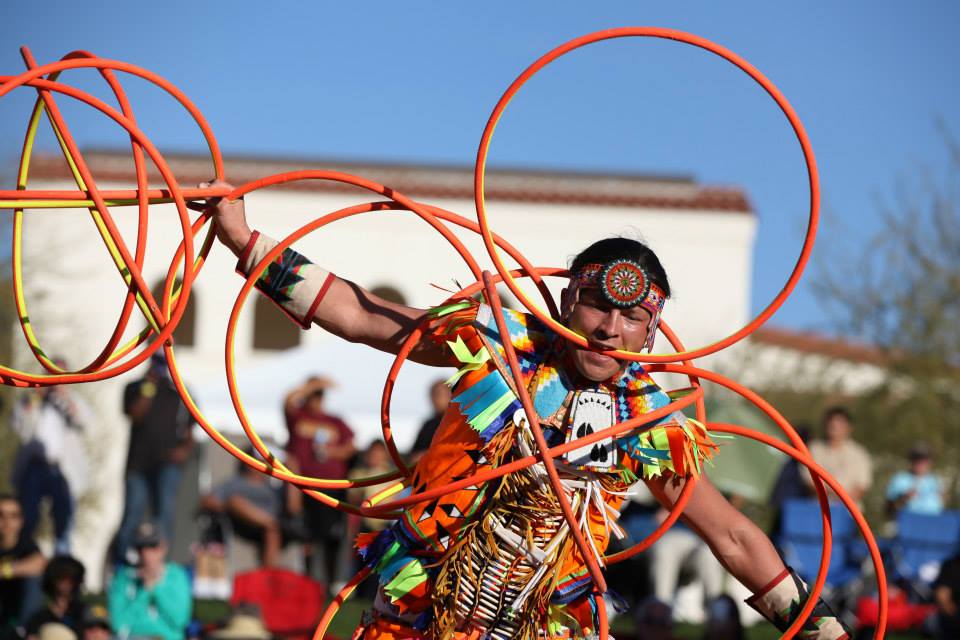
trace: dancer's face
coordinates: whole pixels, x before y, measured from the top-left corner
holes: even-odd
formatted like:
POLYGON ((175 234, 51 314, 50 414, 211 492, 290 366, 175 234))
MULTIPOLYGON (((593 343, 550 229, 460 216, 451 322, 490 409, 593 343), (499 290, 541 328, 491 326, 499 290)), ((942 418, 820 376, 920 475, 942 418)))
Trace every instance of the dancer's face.
MULTIPOLYGON (((640 351, 645 346, 651 318, 649 311, 637 306, 624 309, 611 305, 597 288, 580 288, 576 300, 570 299, 571 294, 566 293, 566 325, 572 330, 584 336, 594 349, 640 351)), ((609 356, 570 344, 573 363, 583 377, 595 382, 605 381, 622 371, 625 364, 609 356)))

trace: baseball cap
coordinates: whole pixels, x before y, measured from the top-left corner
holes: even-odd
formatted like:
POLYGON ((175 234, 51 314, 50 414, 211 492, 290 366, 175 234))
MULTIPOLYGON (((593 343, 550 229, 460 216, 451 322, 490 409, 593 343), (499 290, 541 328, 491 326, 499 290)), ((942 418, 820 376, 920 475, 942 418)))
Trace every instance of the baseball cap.
POLYGON ((152 547, 159 545, 163 542, 163 537, 158 527, 153 522, 143 522, 136 530, 133 541, 133 546, 137 548, 152 547))
POLYGON ((911 460, 932 459, 933 455, 933 451, 930 445, 923 441, 915 443, 911 448, 907 457, 911 460))
POLYGON ((101 604, 90 604, 84 611, 81 622, 84 629, 96 627, 101 627, 112 631, 108 610, 101 604))

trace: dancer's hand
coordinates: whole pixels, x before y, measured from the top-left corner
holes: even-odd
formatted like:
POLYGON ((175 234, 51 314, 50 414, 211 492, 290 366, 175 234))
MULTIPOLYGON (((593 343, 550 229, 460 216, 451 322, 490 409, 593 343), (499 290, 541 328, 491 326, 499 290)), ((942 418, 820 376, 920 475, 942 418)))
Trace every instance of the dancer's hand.
MULTIPOLYGON (((243 199, 231 200, 224 198, 210 198, 207 202, 207 212, 213 217, 217 238, 232 251, 235 255, 239 256, 247 244, 252 234, 246 220, 243 199)), ((210 183, 200 183, 199 188, 221 187, 232 190, 233 186, 225 181, 215 180, 210 183)))

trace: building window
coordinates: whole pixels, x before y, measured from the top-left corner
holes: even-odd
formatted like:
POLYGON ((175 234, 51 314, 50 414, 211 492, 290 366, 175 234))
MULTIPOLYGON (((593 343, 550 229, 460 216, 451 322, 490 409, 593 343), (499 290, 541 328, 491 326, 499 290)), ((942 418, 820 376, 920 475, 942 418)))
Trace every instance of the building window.
MULTIPOLYGON (((180 321, 173 334, 174 346, 187 347, 195 346, 196 333, 197 288, 194 284, 191 288, 189 300, 180 321)), ((152 287, 151 291, 158 305, 162 308, 164 303, 162 299, 164 283, 162 279, 152 287)), ((173 290, 176 291, 182 281, 177 279, 173 290)), ((175 303, 171 301, 171 312, 175 307, 175 303)))
POLYGON ((271 301, 264 296, 257 294, 254 306, 254 320, 253 343, 254 349, 273 350, 285 350, 299 346, 302 332, 301 328, 296 324, 271 301))

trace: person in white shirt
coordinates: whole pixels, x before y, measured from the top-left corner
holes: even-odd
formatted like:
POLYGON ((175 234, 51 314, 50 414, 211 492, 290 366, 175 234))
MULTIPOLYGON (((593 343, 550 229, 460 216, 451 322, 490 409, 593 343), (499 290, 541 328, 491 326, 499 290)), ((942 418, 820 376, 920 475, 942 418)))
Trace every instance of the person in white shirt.
POLYGON ((11 481, 23 506, 24 523, 23 527, 24 535, 32 538, 39 519, 39 506, 42 498, 47 497, 51 500, 51 513, 54 525, 55 549, 57 554, 69 554, 68 538, 74 512, 75 498, 85 489, 87 478, 87 463, 82 440, 82 432, 92 421, 92 411, 80 395, 64 386, 52 386, 26 392, 21 395, 13 410, 12 423, 21 443, 14 466, 11 481))
MULTIPOLYGON (((854 501, 860 504, 863 497, 872 484, 873 478, 873 466, 870 454, 852 438, 853 426, 851 415, 845 408, 837 406, 829 409, 823 415, 823 439, 812 442, 809 447, 811 456, 819 464, 838 482, 854 501)), ((800 475, 812 488, 812 480, 810 474, 805 473, 800 475)))

